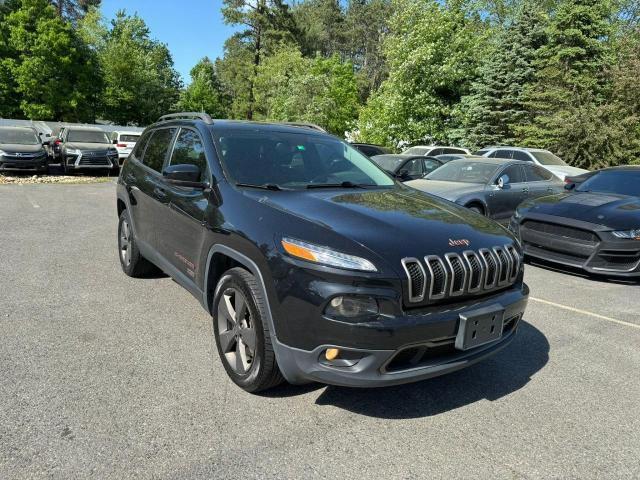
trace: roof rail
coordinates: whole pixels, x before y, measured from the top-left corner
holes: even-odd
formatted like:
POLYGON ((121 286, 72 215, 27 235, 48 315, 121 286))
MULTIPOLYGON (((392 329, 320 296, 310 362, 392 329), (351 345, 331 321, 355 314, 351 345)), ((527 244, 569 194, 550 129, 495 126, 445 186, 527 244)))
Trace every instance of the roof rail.
POLYGON ((199 119, 203 121, 208 124, 213 124, 213 120, 207 113, 199 112, 179 112, 181 113, 176 113, 164 115, 159 118, 156 122, 162 122, 177 119, 199 119))
POLYGON ((317 125, 312 123, 300 122, 281 122, 282 124, 287 125, 313 129, 324 133, 327 133, 325 129, 317 125))

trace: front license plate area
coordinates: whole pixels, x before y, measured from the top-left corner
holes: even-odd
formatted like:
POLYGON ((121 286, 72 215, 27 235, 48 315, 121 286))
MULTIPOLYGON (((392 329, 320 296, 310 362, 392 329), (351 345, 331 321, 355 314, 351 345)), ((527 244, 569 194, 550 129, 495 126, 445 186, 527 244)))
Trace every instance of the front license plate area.
POLYGON ((457 336, 455 342, 455 348, 461 350, 466 350, 480 346, 500 339, 502 335, 504 312, 503 308, 499 306, 492 306, 460 314, 460 324, 457 336))

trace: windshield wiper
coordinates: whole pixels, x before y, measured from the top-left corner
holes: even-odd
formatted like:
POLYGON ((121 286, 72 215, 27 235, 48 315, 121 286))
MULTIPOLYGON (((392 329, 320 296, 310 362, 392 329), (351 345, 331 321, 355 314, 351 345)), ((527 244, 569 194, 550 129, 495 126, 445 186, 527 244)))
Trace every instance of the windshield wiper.
POLYGON ((360 188, 364 189, 367 186, 375 186, 373 185, 369 185, 357 184, 350 181, 345 181, 340 183, 324 184, 310 184, 306 186, 307 189, 330 188, 360 188))
POLYGON ((267 183, 259 185, 258 184, 242 183, 236 183, 236 186, 240 187, 244 187, 261 189, 275 191, 281 191, 282 189, 279 185, 275 184, 267 183))

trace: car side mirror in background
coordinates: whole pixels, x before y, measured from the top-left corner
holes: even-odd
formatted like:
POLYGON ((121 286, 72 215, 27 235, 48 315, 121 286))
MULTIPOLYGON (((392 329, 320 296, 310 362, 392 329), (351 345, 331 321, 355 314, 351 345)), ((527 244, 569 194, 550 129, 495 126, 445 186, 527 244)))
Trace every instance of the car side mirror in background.
POLYGON ((198 166, 191 164, 180 164, 168 166, 163 170, 163 177, 170 183, 177 186, 189 187, 193 188, 204 189, 209 187, 209 184, 200 181, 201 170, 198 166))
POLYGON ((112 142, 112 144, 117 144, 118 142, 118 140, 117 139, 113 139, 112 142))
POLYGON ((409 170, 403 169, 399 171, 396 176, 400 179, 403 180, 407 180, 411 179, 411 178, 408 171, 409 170))
POLYGON ((500 177, 497 184, 500 189, 502 189, 509 184, 509 178, 506 174, 501 176, 500 177))
POLYGON ((564 185, 564 189, 567 190, 573 190, 576 186, 576 184, 574 183, 568 183, 564 185))

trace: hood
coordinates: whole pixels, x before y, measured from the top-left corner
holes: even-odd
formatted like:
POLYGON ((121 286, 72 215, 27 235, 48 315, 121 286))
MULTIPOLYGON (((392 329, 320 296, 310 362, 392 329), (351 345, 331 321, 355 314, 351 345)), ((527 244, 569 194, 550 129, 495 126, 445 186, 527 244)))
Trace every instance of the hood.
POLYGON ((109 143, 88 143, 72 142, 65 144, 66 148, 70 149, 89 150, 106 150, 115 147, 109 143))
POLYGON ((578 175, 589 172, 589 170, 579 168, 566 165, 567 166, 557 165, 550 165, 548 166, 544 165, 543 167, 560 178, 562 180, 564 180, 566 176, 573 176, 578 175))
POLYGON ((0 150, 8 152, 33 153, 38 153, 44 151, 42 145, 38 144, 34 145, 12 144, 0 144, 0 150))
POLYGON ((545 197, 523 204, 520 210, 525 210, 531 213, 551 215, 573 219, 605 226, 613 230, 620 230, 640 228, 640 198, 621 195, 590 192, 571 192, 545 197))
POLYGON ((515 243, 509 232, 494 221, 451 203, 412 189, 400 186, 389 189, 361 190, 317 190, 270 192, 246 192, 263 204, 302 218, 358 243, 392 264, 398 265, 403 257, 420 257, 431 254, 441 255, 448 252, 459 252, 515 243), (453 247, 449 243, 466 239, 453 247))
POLYGON ((451 201, 455 201, 459 198, 466 194, 485 190, 484 189, 484 185, 475 183, 453 182, 435 180, 419 179, 404 183, 408 186, 446 199, 451 201))

